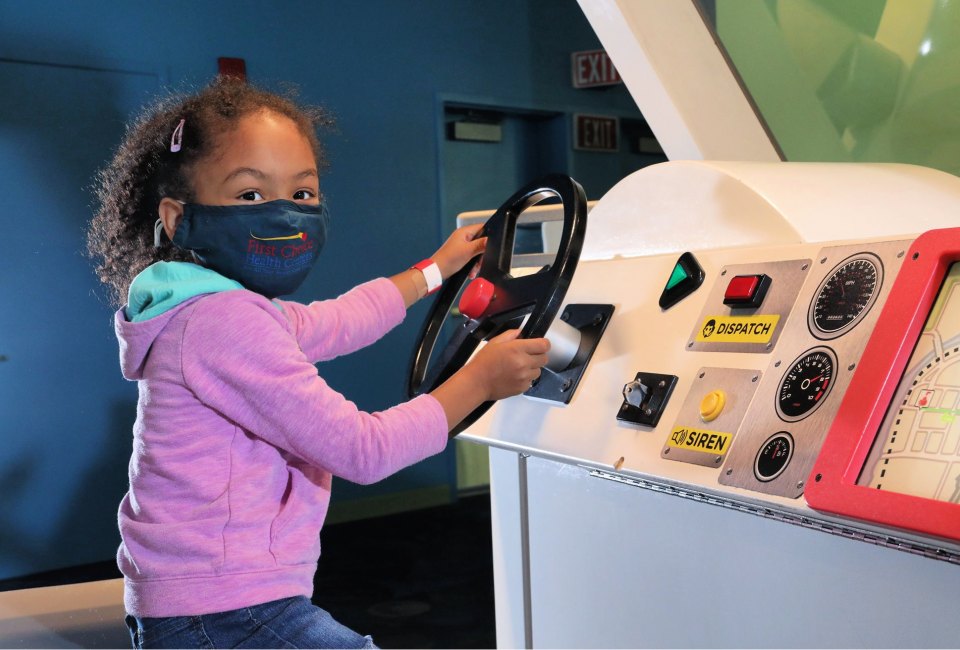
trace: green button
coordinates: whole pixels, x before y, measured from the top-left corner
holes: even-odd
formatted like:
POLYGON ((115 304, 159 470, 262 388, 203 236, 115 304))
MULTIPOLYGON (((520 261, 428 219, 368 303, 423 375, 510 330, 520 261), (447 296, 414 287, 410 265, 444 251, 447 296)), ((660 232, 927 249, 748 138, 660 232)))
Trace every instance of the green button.
POLYGON ((674 268, 668 281, 665 289, 668 291, 689 277, 684 268, 678 263, 674 268))

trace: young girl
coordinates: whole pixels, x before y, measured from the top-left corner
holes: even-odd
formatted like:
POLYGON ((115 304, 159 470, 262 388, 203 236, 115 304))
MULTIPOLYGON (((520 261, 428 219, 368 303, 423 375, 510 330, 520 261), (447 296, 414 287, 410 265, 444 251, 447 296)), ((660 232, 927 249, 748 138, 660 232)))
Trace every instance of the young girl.
POLYGON ((164 99, 131 125, 115 157, 98 178, 99 207, 88 234, 90 252, 99 259, 98 274, 124 306, 114 315, 123 375, 140 386, 128 491, 120 506, 118 563, 124 575, 127 621, 136 647, 372 647, 372 641, 344 627, 310 602, 319 552, 319 533, 328 507, 332 475, 370 484, 444 449, 451 428, 483 402, 521 393, 538 376, 549 345, 544 339, 520 340, 513 331, 495 339, 436 391, 378 413, 364 413, 324 383, 313 364, 369 345, 403 320, 405 309, 484 249, 476 228, 458 229, 431 259, 391 277, 372 280, 335 299, 303 305, 275 298, 295 291, 326 241, 327 216, 318 182, 323 160, 315 129, 327 121, 322 113, 234 80, 220 79, 193 97, 164 99))

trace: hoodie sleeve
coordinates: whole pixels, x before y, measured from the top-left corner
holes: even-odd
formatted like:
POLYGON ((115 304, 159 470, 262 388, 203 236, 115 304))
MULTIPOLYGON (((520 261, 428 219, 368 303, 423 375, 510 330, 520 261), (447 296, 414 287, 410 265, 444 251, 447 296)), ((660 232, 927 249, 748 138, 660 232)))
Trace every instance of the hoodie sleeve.
POLYGON ((308 305, 278 300, 293 328, 296 339, 307 358, 315 363, 357 350, 373 343, 403 321, 406 311, 402 296, 393 283, 384 277, 360 285, 335 299, 313 302, 308 305))
POLYGON ((426 394, 381 412, 366 414, 324 382, 292 336, 289 325, 274 307, 243 292, 229 292, 207 298, 199 303, 185 326, 181 351, 184 381, 202 402, 258 437, 342 478, 359 483, 372 483, 442 450, 448 441, 446 418, 438 401, 426 394))

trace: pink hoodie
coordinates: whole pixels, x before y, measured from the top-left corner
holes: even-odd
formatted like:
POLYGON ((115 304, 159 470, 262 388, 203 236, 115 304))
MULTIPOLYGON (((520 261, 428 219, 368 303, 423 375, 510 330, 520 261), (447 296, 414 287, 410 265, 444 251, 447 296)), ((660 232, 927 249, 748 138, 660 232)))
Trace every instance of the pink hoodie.
POLYGON ((125 603, 128 614, 140 617, 188 616, 230 610, 295 595, 311 596, 320 547, 319 534, 330 499, 331 474, 359 483, 372 483, 444 449, 448 439, 446 418, 439 403, 427 394, 379 413, 364 413, 321 380, 313 363, 366 347, 403 320, 405 309, 400 294, 390 280, 378 279, 360 286, 337 299, 304 305, 268 299, 243 289, 193 297, 146 321, 129 323, 122 309, 114 317, 124 377, 138 381, 140 395, 129 471, 130 489, 120 505, 119 522, 122 540, 117 559, 125 578, 125 603))

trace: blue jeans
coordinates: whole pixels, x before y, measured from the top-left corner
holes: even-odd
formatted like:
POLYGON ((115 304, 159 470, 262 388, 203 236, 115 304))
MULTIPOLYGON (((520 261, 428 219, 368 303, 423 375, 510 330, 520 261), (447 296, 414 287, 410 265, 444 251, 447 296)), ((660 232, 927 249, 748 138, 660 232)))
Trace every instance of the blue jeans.
POLYGON ((330 614, 312 604, 308 597, 299 596, 279 600, 247 608, 207 615, 163 618, 137 618, 127 615, 126 620, 135 650, 150 648, 376 648, 370 636, 364 637, 337 622, 330 614))

